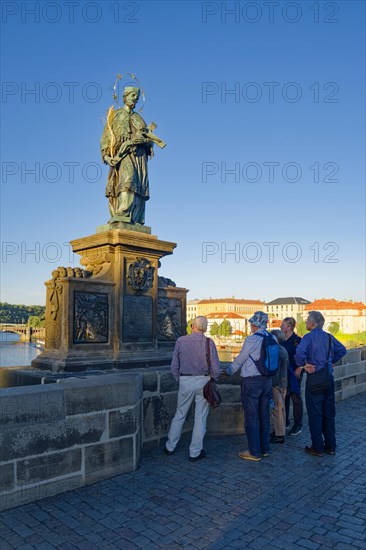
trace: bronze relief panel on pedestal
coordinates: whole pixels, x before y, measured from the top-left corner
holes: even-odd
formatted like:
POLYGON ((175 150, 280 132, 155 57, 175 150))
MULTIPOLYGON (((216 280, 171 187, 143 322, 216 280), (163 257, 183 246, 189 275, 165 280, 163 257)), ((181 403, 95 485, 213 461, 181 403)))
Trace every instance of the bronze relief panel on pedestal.
POLYGON ((86 343, 90 344, 97 343, 108 343, 108 319, 109 311, 108 294, 93 292, 84 292, 74 291, 74 311, 73 334, 73 340, 74 344, 86 343))

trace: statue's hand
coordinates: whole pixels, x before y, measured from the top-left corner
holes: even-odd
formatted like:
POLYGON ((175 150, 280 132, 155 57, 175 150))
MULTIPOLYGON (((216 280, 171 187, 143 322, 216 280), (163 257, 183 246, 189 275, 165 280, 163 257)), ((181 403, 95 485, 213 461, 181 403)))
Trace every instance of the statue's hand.
POLYGON ((109 166, 114 167, 116 166, 119 161, 119 159, 116 159, 111 157, 107 155, 105 155, 104 158, 105 161, 109 166))
POLYGON ((145 144, 148 140, 141 135, 135 137, 131 140, 133 145, 138 145, 145 144))

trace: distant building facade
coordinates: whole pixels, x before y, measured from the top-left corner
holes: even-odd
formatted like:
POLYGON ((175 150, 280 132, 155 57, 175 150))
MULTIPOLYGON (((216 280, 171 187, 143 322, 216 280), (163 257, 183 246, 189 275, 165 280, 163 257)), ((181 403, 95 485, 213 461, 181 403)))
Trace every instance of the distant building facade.
POLYGON ((239 299, 233 298, 202 299, 197 304, 197 314, 206 316, 211 313, 234 313, 247 318, 251 317, 255 311, 263 310, 264 306, 264 302, 259 300, 239 299))
POLYGON ((310 301, 305 299, 301 297, 281 297, 283 298, 278 298, 266 304, 265 309, 271 319, 279 319, 281 320, 286 317, 293 317, 297 322, 303 320, 303 314, 305 307, 311 303, 310 301))
POLYGON ((255 311, 264 310, 265 305, 263 301, 257 300, 241 299, 231 298, 214 298, 198 300, 189 300, 187 303, 187 323, 192 319, 200 315, 206 316, 209 322, 208 327, 208 332, 211 325, 215 322, 220 325, 224 319, 229 321, 232 327, 233 332, 238 331, 238 336, 240 332, 244 334, 247 332, 247 320, 253 315, 255 311))
POLYGON ((225 320, 229 322, 232 329, 231 335, 235 336, 239 336, 246 335, 247 333, 248 322, 246 318, 236 313, 232 312, 218 312, 216 313, 210 313, 206 314, 208 321, 208 335, 210 332, 211 327, 215 322, 219 325, 225 320))
POLYGON ((191 300, 187 301, 186 313, 187 317, 187 323, 192 319, 193 319, 198 316, 197 309, 197 305, 199 301, 200 300, 191 300))
POLYGON ((313 302, 305 306, 305 309, 303 313, 303 319, 305 320, 309 312, 313 310, 320 311, 323 315, 325 319, 325 329, 333 322, 338 323, 340 332, 347 334, 351 334, 366 331, 366 304, 360 302, 342 301, 338 301, 334 299, 318 299, 313 302))
POLYGON ((269 316, 269 328, 280 328, 281 322, 285 317, 294 317, 297 322, 306 319, 309 311, 314 310, 321 311, 328 325, 332 322, 338 323, 341 332, 349 334, 366 331, 366 306, 363 302, 339 301, 332 299, 323 299, 312 302, 301 297, 281 297, 266 303, 260 300, 239 299, 233 298, 217 298, 189 300, 187 304, 187 322, 199 315, 205 315, 208 319, 208 332, 215 321, 219 326, 225 319, 230 322, 233 334, 246 334, 249 330, 248 320, 255 311, 261 310, 267 312, 269 316))

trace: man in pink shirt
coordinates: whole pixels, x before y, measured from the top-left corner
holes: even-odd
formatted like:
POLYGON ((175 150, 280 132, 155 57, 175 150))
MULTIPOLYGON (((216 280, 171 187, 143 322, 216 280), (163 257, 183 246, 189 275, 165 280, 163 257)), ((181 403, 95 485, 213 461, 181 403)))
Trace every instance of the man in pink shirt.
POLYGON ((191 443, 189 449, 189 460, 193 462, 205 458, 206 454, 203 448, 203 441, 206 431, 206 426, 209 409, 209 403, 203 396, 203 387, 211 377, 217 380, 220 373, 219 360, 216 347, 213 341, 203 336, 207 329, 207 319, 201 315, 192 320, 192 333, 181 337, 176 342, 171 367, 171 371, 174 377, 179 383, 177 409, 171 424, 165 449, 166 455, 172 455, 180 438, 184 423, 193 401, 195 401, 195 417, 191 443), (210 364, 208 365, 208 355, 210 364))

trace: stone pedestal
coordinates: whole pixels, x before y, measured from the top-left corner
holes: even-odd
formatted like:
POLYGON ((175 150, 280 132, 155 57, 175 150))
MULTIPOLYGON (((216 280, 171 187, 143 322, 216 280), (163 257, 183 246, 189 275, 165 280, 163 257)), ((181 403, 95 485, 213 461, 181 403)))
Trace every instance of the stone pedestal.
POLYGON ((47 282, 46 313, 46 336, 45 351, 32 362, 32 367, 54 371, 74 371, 116 368, 142 367, 169 364, 175 340, 185 333, 186 305, 186 289, 176 287, 172 281, 158 276, 159 259, 172 253, 177 244, 160 240, 150 233, 150 228, 141 226, 135 230, 125 229, 126 224, 115 224, 111 226, 101 226, 94 235, 72 241, 73 251, 81 256, 82 268, 60 267, 52 273, 52 280, 47 282))

